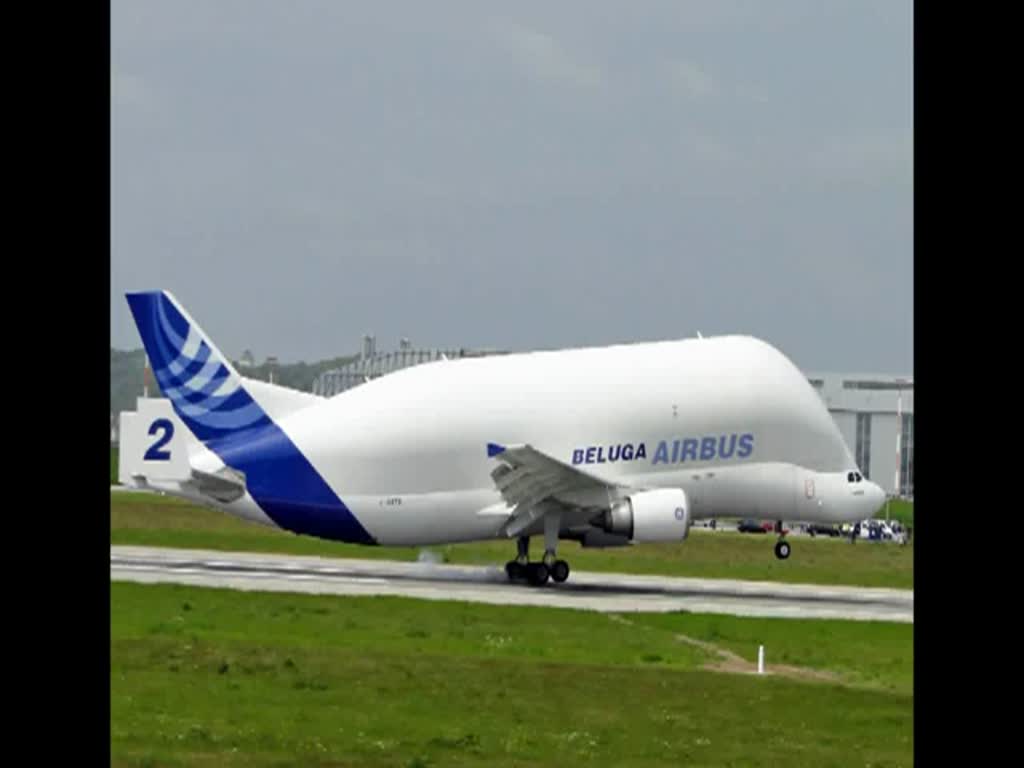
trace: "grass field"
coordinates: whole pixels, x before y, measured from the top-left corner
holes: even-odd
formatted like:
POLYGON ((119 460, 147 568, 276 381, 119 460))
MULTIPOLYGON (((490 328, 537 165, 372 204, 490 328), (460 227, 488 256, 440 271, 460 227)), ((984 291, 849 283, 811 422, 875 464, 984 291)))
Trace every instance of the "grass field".
POLYGON ((485 766, 596 765, 635 766, 910 766, 913 758, 912 625, 852 622, 751 619, 680 614, 616 616, 546 608, 477 605, 388 598, 241 593, 192 587, 111 583, 111 746, 114 766, 485 766), (765 643, 769 676, 715 670, 754 660, 758 643, 765 643), (783 671, 781 662, 803 668, 783 671))
MULTIPOLYGON (((889 506, 888 511, 889 519, 898 521, 905 526, 914 526, 914 506, 913 502, 897 499, 888 501, 889 506)), ((886 519, 886 510, 884 506, 883 508, 875 517, 879 519, 886 519)))
MULTIPOLYGON (((695 529, 688 541, 680 544, 654 544, 602 550, 584 549, 574 542, 562 542, 558 552, 578 570, 809 583, 913 588, 913 547, 862 541, 852 546, 848 540, 803 537, 793 538, 793 555, 784 563, 773 556, 773 536, 716 532, 695 529)), ((421 549, 348 545, 294 535, 243 521, 166 496, 117 492, 111 494, 111 544, 117 544, 402 560, 415 560, 421 549)), ((459 564, 503 564, 514 555, 514 543, 497 541, 430 548, 446 561, 459 564)))

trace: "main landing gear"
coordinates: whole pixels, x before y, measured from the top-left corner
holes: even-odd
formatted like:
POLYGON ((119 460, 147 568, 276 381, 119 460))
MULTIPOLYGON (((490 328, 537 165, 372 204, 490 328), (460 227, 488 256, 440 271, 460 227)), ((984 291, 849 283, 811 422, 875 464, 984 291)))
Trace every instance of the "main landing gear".
POLYGON ((546 547, 543 559, 539 562, 528 562, 529 537, 524 536, 517 539, 518 554, 516 560, 510 561, 506 564, 506 572, 511 582, 525 581, 532 586, 543 586, 550 578, 558 584, 566 581, 570 573, 570 568, 567 562, 556 558, 556 549, 546 547))
POLYGON ((782 527, 782 521, 776 521, 775 526, 775 533, 778 534, 779 538, 774 547, 775 556, 781 560, 785 560, 789 558, 791 551, 791 546, 785 538, 785 533, 782 527))

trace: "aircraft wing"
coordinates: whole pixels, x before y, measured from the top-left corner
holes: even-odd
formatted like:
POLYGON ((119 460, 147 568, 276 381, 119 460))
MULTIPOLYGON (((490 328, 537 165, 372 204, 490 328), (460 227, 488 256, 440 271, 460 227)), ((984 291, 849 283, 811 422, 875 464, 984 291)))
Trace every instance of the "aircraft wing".
POLYGON ((506 525, 506 532, 509 537, 520 535, 546 514, 553 511, 569 512, 578 511, 589 517, 601 509, 606 509, 618 496, 619 486, 584 472, 526 444, 507 447, 489 444, 487 453, 498 461, 498 465, 490 474, 505 503, 514 509, 506 525))

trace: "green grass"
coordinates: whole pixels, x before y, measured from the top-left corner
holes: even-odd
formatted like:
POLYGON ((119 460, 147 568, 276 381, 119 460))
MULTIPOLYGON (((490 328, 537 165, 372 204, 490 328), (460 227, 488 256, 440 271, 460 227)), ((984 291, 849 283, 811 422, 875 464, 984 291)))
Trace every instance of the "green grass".
POLYGON ((478 605, 393 598, 244 593, 182 586, 111 583, 111 740, 113 765, 279 766, 283 765, 384 766, 607 765, 656 766, 908 766, 912 764, 912 626, 837 621, 759 620, 691 615, 609 617, 598 613, 544 608, 478 605), (840 676, 835 683, 708 671, 709 652, 680 641, 677 634, 710 639, 749 657, 764 641, 770 670, 774 659, 788 658, 840 676))
MULTIPOLYGON (((888 511, 889 519, 898 521, 905 526, 913 526, 914 522, 914 506, 913 502, 899 499, 894 499, 888 501, 888 511)), ((883 508, 875 517, 882 520, 886 519, 886 510, 884 506, 883 508)))
MULTIPOLYGON (((797 583, 841 584, 913 588, 913 544, 903 547, 888 543, 859 542, 853 546, 845 539, 799 537, 792 539, 793 553, 788 561, 778 561, 772 553, 773 536, 715 532, 695 528, 688 541, 680 544, 651 544, 602 550, 584 549, 574 542, 562 542, 558 552, 578 570, 716 578, 763 580, 797 583)), ((205 509, 168 497, 118 492, 111 494, 111 544, 115 544, 402 560, 415 560, 421 549, 396 547, 369 547, 341 544, 288 533, 236 519, 220 512, 205 509)), ((431 548, 447 562, 462 564, 503 564, 515 554, 514 542, 497 541, 453 545, 431 548)))
POLYGON ((801 620, 796 628, 790 619, 741 618, 732 616, 646 613, 633 617, 635 623, 665 631, 682 633, 697 640, 713 643, 734 653, 752 663, 756 663, 758 646, 763 644, 766 649, 766 664, 770 667, 777 664, 828 670, 836 673, 846 682, 911 696, 913 692, 913 625, 897 623, 832 620, 801 620))

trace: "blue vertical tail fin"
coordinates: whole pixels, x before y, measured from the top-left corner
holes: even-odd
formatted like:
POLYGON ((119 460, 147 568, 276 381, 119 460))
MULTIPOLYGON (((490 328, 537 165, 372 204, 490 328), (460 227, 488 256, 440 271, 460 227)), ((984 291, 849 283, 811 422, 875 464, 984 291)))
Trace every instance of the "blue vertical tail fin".
POLYGON ((170 401, 176 413, 200 441, 206 444, 269 425, 272 420, 244 387, 243 380, 227 359, 168 291, 127 293, 127 299, 155 376, 161 390, 170 401))
MULTIPOLYGON (((127 299, 158 383, 178 416, 198 439, 222 460, 225 466, 241 473, 247 491, 255 502, 277 525, 287 530, 334 540, 371 544, 376 542, 336 494, 320 473, 248 389, 258 387, 242 377, 168 291, 128 293, 127 299)), ((273 404, 264 391, 264 401, 269 409, 273 404)), ((285 406, 277 405, 279 415, 285 406)))

